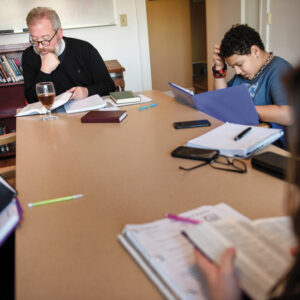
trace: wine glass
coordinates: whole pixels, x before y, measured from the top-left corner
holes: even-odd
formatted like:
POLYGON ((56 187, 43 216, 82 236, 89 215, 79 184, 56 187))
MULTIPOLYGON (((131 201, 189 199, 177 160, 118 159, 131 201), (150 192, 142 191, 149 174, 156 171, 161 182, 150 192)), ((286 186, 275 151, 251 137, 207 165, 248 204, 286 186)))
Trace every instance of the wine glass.
POLYGON ((39 100, 46 109, 47 111, 47 115, 42 118, 43 121, 48 121, 57 119, 59 117, 51 115, 51 108, 54 102, 55 96, 55 90, 54 86, 52 82, 42 82, 36 84, 36 93, 39 100))

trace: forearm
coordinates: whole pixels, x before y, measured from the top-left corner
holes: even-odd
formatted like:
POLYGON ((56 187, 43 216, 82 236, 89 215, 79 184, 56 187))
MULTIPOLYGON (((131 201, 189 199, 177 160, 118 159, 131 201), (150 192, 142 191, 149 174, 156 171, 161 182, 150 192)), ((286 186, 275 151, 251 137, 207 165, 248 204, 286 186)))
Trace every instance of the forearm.
POLYGON ((219 89, 226 88, 227 86, 227 82, 225 78, 214 78, 213 85, 214 90, 219 89))
POLYGON ((261 121, 266 122, 270 122, 277 123, 282 125, 287 126, 291 125, 293 123, 291 109, 288 105, 281 105, 283 106, 275 105, 258 105, 260 106, 256 106, 256 109, 258 114, 261 121))

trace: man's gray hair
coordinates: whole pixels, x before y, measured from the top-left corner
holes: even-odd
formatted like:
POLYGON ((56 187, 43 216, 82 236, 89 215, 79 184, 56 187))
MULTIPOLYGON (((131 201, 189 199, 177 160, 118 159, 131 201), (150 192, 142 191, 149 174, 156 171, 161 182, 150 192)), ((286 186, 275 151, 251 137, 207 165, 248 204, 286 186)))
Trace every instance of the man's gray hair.
POLYGON ((28 27, 35 24, 36 23, 40 20, 44 18, 47 18, 51 23, 54 31, 59 30, 57 29, 61 28, 61 23, 58 15, 55 10, 52 9, 48 7, 38 7, 31 9, 26 18, 26 22, 28 27))

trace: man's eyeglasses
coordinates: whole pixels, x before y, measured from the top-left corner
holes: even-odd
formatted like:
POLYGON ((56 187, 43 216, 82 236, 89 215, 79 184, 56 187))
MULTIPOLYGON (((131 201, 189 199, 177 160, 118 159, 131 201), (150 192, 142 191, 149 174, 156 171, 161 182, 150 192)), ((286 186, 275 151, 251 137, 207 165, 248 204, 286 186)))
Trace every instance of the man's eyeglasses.
POLYGON ((31 37, 32 36, 29 36, 29 40, 30 44, 36 47, 38 47, 40 43, 43 46, 47 47, 48 46, 49 46, 51 41, 57 33, 58 31, 58 29, 57 29, 54 34, 51 38, 47 40, 37 41, 33 41, 31 37))
POLYGON ((231 159, 225 156, 218 156, 217 158, 209 162, 204 162, 200 164, 190 168, 186 168, 179 166, 179 169, 187 171, 193 170, 200 167, 208 164, 212 167, 216 169, 232 172, 242 173, 246 173, 247 172, 247 168, 246 164, 242 161, 237 159, 231 159))

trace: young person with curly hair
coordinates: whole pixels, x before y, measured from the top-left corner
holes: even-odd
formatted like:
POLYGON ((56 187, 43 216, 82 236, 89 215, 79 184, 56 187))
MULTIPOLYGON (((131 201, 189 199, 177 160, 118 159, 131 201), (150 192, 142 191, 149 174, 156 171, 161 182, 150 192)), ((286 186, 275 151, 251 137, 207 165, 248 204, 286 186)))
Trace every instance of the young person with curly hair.
MULTIPOLYGON (((211 298, 211 300, 238 300, 242 299, 242 295, 234 265, 235 255, 235 250, 229 247, 224 254, 222 260, 221 265, 217 266, 211 262, 197 250, 195 250, 197 264, 206 277, 211 298)), ((289 143, 291 152, 291 156, 289 160, 288 171, 288 176, 289 186, 287 196, 287 202, 288 212, 291 216, 293 220, 293 228, 299 246, 300 245, 300 119, 295 118, 295 123, 289 129, 289 143)), ((300 299, 300 246, 296 248, 292 249, 291 253, 295 256, 294 264, 286 275, 283 274, 282 279, 270 293, 269 298, 273 300, 296 300, 300 299)), ((300 67, 292 72, 287 79, 287 87, 289 98, 289 102, 293 110, 293 115, 296 116, 300 115, 300 67)))
POLYGON ((286 95, 281 81, 282 75, 292 68, 290 64, 285 60, 266 51, 263 43, 258 33, 253 29, 246 25, 234 25, 225 35, 220 45, 215 45, 213 53, 213 58, 214 64, 213 68, 214 82, 214 89, 218 89, 243 84, 247 85, 261 122, 275 123, 286 126, 291 125, 292 121, 290 109, 287 103, 286 95), (236 74, 230 81, 226 82, 226 77, 227 65, 234 68, 236 74))

